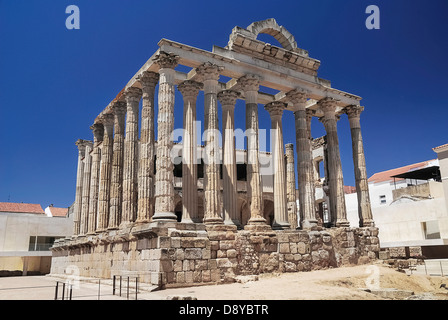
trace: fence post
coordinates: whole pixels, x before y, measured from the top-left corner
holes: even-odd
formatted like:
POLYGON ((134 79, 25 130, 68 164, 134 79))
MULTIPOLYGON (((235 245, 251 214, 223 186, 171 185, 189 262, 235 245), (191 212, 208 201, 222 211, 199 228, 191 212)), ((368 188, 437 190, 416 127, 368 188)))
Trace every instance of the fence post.
POLYGON ((444 276, 442 264, 442 261, 439 261, 440 265, 441 273, 442 278, 444 276))
POLYGON ((137 275, 136 280, 136 285, 135 290, 136 288, 135 296, 135 300, 138 300, 137 296, 138 294, 138 282, 139 278, 137 275))
POLYGON ((64 300, 65 296, 65 282, 63 282, 62 285, 63 285, 62 290, 62 300, 64 300))
POLYGON ((113 295, 115 295, 115 291, 116 291, 115 287, 116 283, 116 277, 114 274, 113 279, 113 295))
POLYGON ((129 275, 127 278, 127 300, 129 300, 129 275))
POLYGON ((58 289, 59 281, 56 281, 55 293, 55 297, 54 300, 57 300, 58 294, 58 289))

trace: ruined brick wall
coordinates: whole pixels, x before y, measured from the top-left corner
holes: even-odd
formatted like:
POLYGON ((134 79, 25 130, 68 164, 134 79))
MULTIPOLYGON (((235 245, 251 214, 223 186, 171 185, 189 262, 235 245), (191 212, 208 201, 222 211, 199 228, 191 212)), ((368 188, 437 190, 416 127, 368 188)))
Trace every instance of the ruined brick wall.
POLYGON ((81 277, 106 278, 110 279, 112 275, 129 274, 138 275, 141 282, 150 283, 162 288, 204 284, 234 282, 238 275, 257 275, 263 273, 275 273, 308 271, 345 265, 365 263, 376 259, 379 251, 378 228, 341 228, 321 229, 313 231, 295 230, 274 231, 269 228, 249 230, 237 230, 235 226, 223 225, 207 226, 199 224, 184 224, 170 223, 165 225, 159 223, 157 227, 149 227, 126 236, 118 234, 96 235, 69 240, 58 241, 53 248, 52 275, 68 275, 67 268, 76 269, 81 277))

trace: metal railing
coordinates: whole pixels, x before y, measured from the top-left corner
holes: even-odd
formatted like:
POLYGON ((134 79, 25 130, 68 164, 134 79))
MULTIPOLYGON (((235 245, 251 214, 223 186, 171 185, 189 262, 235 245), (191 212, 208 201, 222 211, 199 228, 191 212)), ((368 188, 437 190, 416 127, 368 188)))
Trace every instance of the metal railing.
POLYGON ((118 287, 119 294, 118 294, 121 298, 122 294, 122 287, 123 278, 125 278, 127 283, 126 288, 126 297, 129 301, 130 293, 130 279, 135 279, 135 300, 139 299, 138 298, 138 287, 139 277, 137 276, 125 276, 119 275, 121 276, 114 275, 112 280, 113 284, 113 295, 116 295, 117 287, 117 277, 119 281, 119 289, 118 287))
POLYGON ((426 275, 441 276, 448 276, 448 260, 424 260, 424 264, 425 270, 426 275))
POLYGON ((64 282, 60 281, 56 281, 55 292, 54 300, 58 300, 59 299, 58 294, 59 296, 59 284, 62 284, 62 291, 61 300, 72 300, 73 287, 74 286, 69 283, 64 282), (67 293, 67 298, 66 296, 67 293), (67 292, 66 290, 67 288, 67 292))

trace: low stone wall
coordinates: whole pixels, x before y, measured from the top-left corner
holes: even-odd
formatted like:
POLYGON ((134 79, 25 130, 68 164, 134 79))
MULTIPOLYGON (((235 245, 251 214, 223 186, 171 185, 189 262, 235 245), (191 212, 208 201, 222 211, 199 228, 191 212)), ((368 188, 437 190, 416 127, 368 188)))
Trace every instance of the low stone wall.
POLYGON ((160 222, 134 226, 127 229, 57 241, 52 248, 53 254, 51 274, 61 276, 69 276, 78 275, 82 277, 105 278, 109 279, 114 275, 134 275, 139 277, 139 281, 156 285, 161 288, 232 282, 240 275, 257 275, 263 273, 276 273, 306 271, 352 264, 368 263, 379 256, 378 228, 342 228, 320 229, 311 231, 297 230, 283 230, 275 231, 267 226, 253 226, 238 231, 235 226, 223 225, 184 224, 173 222, 160 222))

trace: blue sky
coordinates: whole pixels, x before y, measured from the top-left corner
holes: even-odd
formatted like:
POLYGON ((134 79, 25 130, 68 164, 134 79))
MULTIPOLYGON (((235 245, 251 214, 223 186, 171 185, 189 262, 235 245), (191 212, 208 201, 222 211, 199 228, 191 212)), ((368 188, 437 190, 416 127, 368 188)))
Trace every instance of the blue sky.
MULTIPOLYGON (((331 80, 333 87, 364 97, 360 103, 366 107, 361 120, 368 175, 408 164, 436 158, 431 148, 448 142, 447 125, 448 24, 446 18, 448 4, 445 0, 417 1, 380 0, 308 1, 158 1, 138 0, 128 1, 0 0, 0 201, 40 203, 44 207, 52 203, 56 206, 67 207, 74 201, 77 157, 77 149, 74 143, 78 138, 91 139, 90 125, 97 114, 103 109, 156 50, 158 41, 165 38, 208 50, 214 45, 225 47, 233 26, 247 27, 251 22, 272 18, 294 35, 299 47, 309 51, 310 56, 321 61, 318 77, 331 80), (380 30, 369 30, 365 27, 366 7, 372 3, 380 8, 380 30), (69 30, 65 27, 66 7, 73 4, 80 8, 80 30, 69 30)), ((338 123, 339 136, 345 184, 354 185, 351 141, 348 121, 345 115, 338 123)), ((295 142, 293 116, 289 113, 284 116, 284 143, 295 142)), ((182 100, 176 95, 176 127, 182 126, 182 100)), ((269 117, 260 105, 260 127, 270 128, 269 117)), ((323 125, 314 119, 312 137, 324 135, 323 125)), ((244 129, 244 117, 238 117, 236 125, 244 129)), ((198 98, 198 118, 203 111, 198 98)), ((263 38, 275 45, 275 39, 263 38)))

